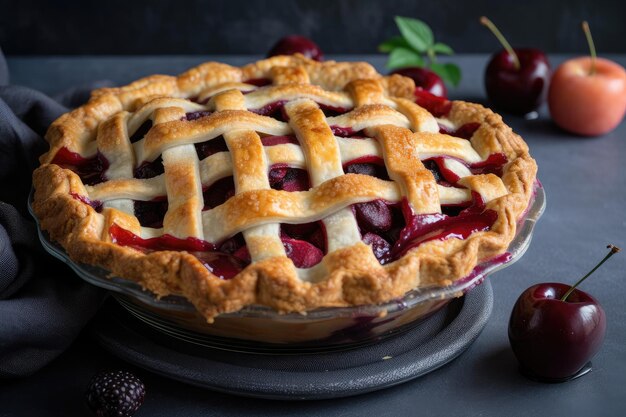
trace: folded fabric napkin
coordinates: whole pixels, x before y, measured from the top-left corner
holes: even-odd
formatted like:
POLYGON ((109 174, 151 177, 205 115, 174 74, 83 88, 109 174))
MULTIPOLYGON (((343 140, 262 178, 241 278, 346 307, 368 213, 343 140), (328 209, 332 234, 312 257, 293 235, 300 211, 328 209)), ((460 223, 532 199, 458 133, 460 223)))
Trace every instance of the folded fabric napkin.
POLYGON ((81 104, 88 98, 90 89, 101 87, 102 83, 75 89, 53 99, 35 90, 9 84, 8 66, 0 49, 0 377, 26 376, 33 373, 51 361, 67 348, 98 309, 105 297, 105 292, 81 280, 69 267, 46 252, 40 244, 35 223, 27 212, 27 200, 31 185, 31 173, 38 165, 38 157, 48 148, 43 136, 51 122, 71 108, 81 104))

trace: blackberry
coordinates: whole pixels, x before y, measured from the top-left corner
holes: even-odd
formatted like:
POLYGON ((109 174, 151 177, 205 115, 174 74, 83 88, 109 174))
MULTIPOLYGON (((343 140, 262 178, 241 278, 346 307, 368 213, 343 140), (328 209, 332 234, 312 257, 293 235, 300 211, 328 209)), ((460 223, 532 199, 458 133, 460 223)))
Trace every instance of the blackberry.
POLYGON ((139 378, 127 371, 105 371, 97 374, 91 381, 85 395, 88 404, 92 411, 99 417, 128 417, 133 415, 143 403, 145 394, 145 389, 144 385, 139 378))

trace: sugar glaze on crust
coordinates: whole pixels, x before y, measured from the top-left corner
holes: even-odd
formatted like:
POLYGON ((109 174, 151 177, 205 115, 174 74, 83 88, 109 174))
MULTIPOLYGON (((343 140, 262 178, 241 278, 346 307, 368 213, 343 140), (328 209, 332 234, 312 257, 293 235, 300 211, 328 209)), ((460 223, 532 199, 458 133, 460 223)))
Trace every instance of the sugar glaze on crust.
POLYGON ((321 307, 359 305, 386 302, 422 285, 447 285, 471 272, 477 263, 503 253, 515 235, 516 224, 532 197, 537 168, 524 141, 504 124, 500 116, 479 105, 455 100, 447 116, 437 118, 413 102, 413 80, 399 76, 382 77, 367 63, 318 63, 297 55, 270 58, 239 68, 217 63, 205 63, 177 77, 153 75, 124 87, 95 90, 88 103, 58 118, 45 135, 51 146, 33 176, 35 195, 33 207, 43 229, 65 248, 72 260, 102 267, 113 275, 135 281, 158 296, 182 294, 210 321, 221 313, 234 312, 252 304, 265 305, 282 312, 302 312, 321 307), (439 213, 442 205, 466 202, 475 194, 498 216, 489 230, 476 232, 464 239, 429 240, 392 262, 382 265, 362 239, 349 205, 380 199, 392 202, 407 201, 415 214, 439 213), (162 250, 147 252, 116 244, 111 237, 110 226, 116 225, 145 239, 165 233, 180 239, 193 238, 215 243, 242 231, 253 262, 231 279, 225 280, 213 275, 192 253, 181 251, 162 250), (279 223, 303 223, 322 220, 328 236, 326 256, 312 268, 300 269, 287 257, 278 233, 279 223), (441 187, 420 160, 426 155, 446 155, 470 163, 485 161, 492 154, 505 154, 507 161, 500 176, 489 174, 472 175, 452 163, 450 168, 460 174, 459 187, 441 187), (99 152, 108 159, 107 182, 86 186, 77 174, 52 162, 62 148, 88 158, 99 152), (294 192, 271 190, 267 178, 269 166, 278 163, 308 170, 311 181, 310 191, 294 192), (142 227, 132 212, 132 200, 147 200, 167 194, 169 206, 161 231, 142 227), (237 194, 218 207, 202 211, 202 187, 233 174, 237 194), (372 154, 384 160, 391 181, 343 172, 342 163, 372 154), (162 156, 166 174, 143 180, 133 178, 131 169, 162 156), (222 136, 230 150, 199 160, 193 145, 222 136), (479 125, 468 141, 439 133, 439 123, 454 128, 471 123, 479 125), (288 123, 248 111, 282 100, 288 123), (301 145, 262 146, 261 135, 295 135, 301 145), (337 126, 367 133, 365 139, 336 138, 331 128, 337 126), (142 139, 131 144, 128 137, 150 118, 154 125, 142 139), (318 106, 349 109, 346 113, 327 118, 318 106), (193 120, 184 120, 186 113, 205 110, 212 114, 193 120), (104 202, 100 213, 76 196, 104 202), (259 88, 246 80, 270 79, 273 84, 259 88))

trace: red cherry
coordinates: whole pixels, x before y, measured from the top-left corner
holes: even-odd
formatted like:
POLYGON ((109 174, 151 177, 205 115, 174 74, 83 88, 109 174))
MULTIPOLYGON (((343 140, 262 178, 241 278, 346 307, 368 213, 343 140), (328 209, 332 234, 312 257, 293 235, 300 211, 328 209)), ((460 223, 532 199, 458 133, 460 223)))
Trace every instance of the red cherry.
POLYGON ((545 283, 532 286, 522 293, 514 306, 509 323, 509 339, 515 355, 524 369, 534 375, 552 379, 563 379, 575 374, 596 354, 603 342, 606 326, 605 314, 598 301, 583 291, 575 290, 566 302, 559 300, 571 286, 559 283, 545 283))
POLYGON ((232 256, 237 258, 245 262, 250 262, 251 260, 250 254, 248 249, 246 245, 242 246, 234 252, 232 256))
POLYGON ((387 231, 392 227, 393 218, 391 211, 384 201, 380 200, 375 200, 370 202, 355 204, 356 217, 359 224, 363 229, 376 233, 387 231))
POLYGON ((299 239, 305 239, 319 228, 318 222, 309 222, 311 223, 289 224, 281 224, 281 231, 289 237, 299 239))
POLYGON ((376 234, 367 232, 362 239, 365 244, 371 245, 374 254, 376 258, 380 261, 386 257, 390 250, 391 246, 389 242, 380 236, 376 234))
POLYGON ((523 292, 515 304, 510 317, 508 332, 512 348, 525 374, 550 382, 562 381, 575 376, 598 351, 602 345, 606 328, 606 319, 604 311, 596 299, 576 287, 588 277, 610 257, 620 250, 616 246, 609 245, 610 251, 601 262, 573 286, 557 283, 546 283, 534 285, 523 292))
POLYGON ((322 52, 318 45, 311 40, 303 36, 297 35, 290 35, 281 39, 273 46, 268 55, 268 57, 280 55, 291 55, 296 53, 300 53, 306 57, 318 61, 323 61, 324 57, 322 52))
POLYGON ((269 180, 271 188, 277 190, 282 190, 291 192, 298 191, 307 191, 310 187, 310 182, 308 174, 306 170, 296 168, 284 167, 273 167, 269 173, 269 180))
POLYGON ((233 254, 243 247, 245 248, 245 242, 242 234, 240 232, 234 236, 224 241, 219 247, 219 251, 229 254, 233 254))
POLYGON ((291 259, 296 267, 301 268, 309 268, 319 263, 322 259, 324 255, 320 249, 307 242, 301 240, 293 239, 286 237, 282 237, 281 239, 285 248, 286 255, 291 259))
POLYGON ((416 104, 424 108, 436 117, 442 117, 447 115, 451 110, 452 106, 452 102, 444 98, 436 96, 421 89, 416 87, 414 92, 416 104))
POLYGON ((322 227, 318 227, 309 237, 308 240, 315 246, 324 252, 326 251, 327 240, 325 231, 322 227))
POLYGON ((549 62, 544 52, 537 49, 527 48, 515 48, 514 50, 519 60, 519 67, 516 67, 514 59, 506 50, 502 50, 492 56, 485 73, 485 86, 489 100, 498 108, 516 114, 525 114, 535 110, 544 102, 549 84, 550 72, 549 62))
POLYGON ((537 49, 527 48, 512 48, 498 29, 490 20, 483 16, 480 21, 483 25, 487 26, 503 45, 504 49, 493 55, 487 67, 485 74, 485 87, 490 101, 497 107, 515 114, 525 114, 535 110, 544 102, 549 82, 550 72, 550 67, 545 53, 537 49))
POLYGON ((218 252, 192 252, 192 254, 198 258, 205 266, 210 271, 217 276, 225 280, 232 278, 244 269, 249 262, 249 258, 244 260, 230 255, 218 252))
POLYGON ((387 171, 384 165, 380 165, 375 163, 362 162, 348 163, 344 168, 345 173, 349 173, 365 175, 372 176, 381 179, 387 180, 389 179, 387 171))
POLYGON ((397 74, 405 76, 414 80, 416 86, 433 95, 440 97, 447 98, 447 90, 443 81, 438 75, 428 69, 416 67, 408 67, 392 71, 391 74, 397 74))
POLYGON ((209 210, 222 204, 235 195, 235 187, 233 177, 229 176, 218 180, 203 191, 204 203, 204 209, 209 210))

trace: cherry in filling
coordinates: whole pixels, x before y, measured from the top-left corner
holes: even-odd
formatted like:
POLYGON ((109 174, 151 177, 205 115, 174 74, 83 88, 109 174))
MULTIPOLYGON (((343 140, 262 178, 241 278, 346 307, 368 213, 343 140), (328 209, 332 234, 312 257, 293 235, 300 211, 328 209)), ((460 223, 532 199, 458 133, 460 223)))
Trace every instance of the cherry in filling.
POLYGON ((260 108, 248 110, 259 115, 271 117, 277 120, 284 122, 288 121, 288 117, 284 110, 284 104, 288 101, 284 100, 279 100, 281 101, 272 102, 260 108))
POLYGON ((470 139, 476 130, 480 127, 480 123, 467 123, 454 130, 450 129, 442 125, 439 125, 440 133, 446 134, 457 137, 465 139, 470 139))
POLYGON ((73 198, 82 202, 90 206, 95 210, 100 213, 102 209, 102 202, 98 200, 92 200, 85 196, 72 192, 70 192, 70 194, 73 198))
POLYGON ((265 136, 261 138, 263 146, 272 146, 284 144, 291 144, 300 145, 296 137, 292 135, 287 135, 285 136, 265 136))
POLYGON ((473 192, 472 204, 454 216, 436 213, 432 214, 414 214, 406 199, 402 203, 402 210, 407 221, 392 249, 380 263, 385 263, 400 257, 409 250, 425 242, 435 240, 445 240, 450 238, 465 239, 475 232, 489 230, 497 219, 497 212, 486 208, 479 194, 473 192))
POLYGON ((318 104, 320 108, 323 112, 326 117, 335 117, 346 113, 352 109, 340 107, 337 107, 318 103, 318 104))
POLYGON ((109 166, 108 160, 99 151, 93 158, 84 158, 79 154, 71 151, 63 146, 56 154, 51 163, 56 164, 64 168, 69 169, 76 173, 81 179, 84 184, 89 185, 94 185, 106 181, 105 173, 109 166))
MULTIPOLYGON (((476 193, 472 193, 472 201, 460 204, 442 206, 442 213, 426 214, 414 214, 407 201, 395 204, 380 200, 352 205, 364 243, 371 245, 374 255, 383 264, 396 260, 409 250, 427 241, 454 238, 464 239, 476 231, 489 230, 497 218, 497 213, 486 209, 481 197, 476 193)), ((444 167, 444 156, 423 161, 425 167, 431 171, 439 185, 455 186, 460 177, 444 167)), ((352 161, 343 166, 346 172, 375 176, 382 179, 388 179, 384 169, 374 157, 367 157, 366 162, 352 161)), ((474 174, 500 171, 506 162, 504 155, 495 154, 483 162, 467 166, 474 174)))
POLYGON ((138 167, 134 171, 134 177, 140 179, 146 179, 155 177, 164 173, 164 167, 161 155, 157 159, 151 162, 145 161, 138 167))
POLYGON ((438 117, 442 117, 448 115, 451 110, 452 106, 452 102, 446 99, 429 93, 418 87, 414 90, 415 101, 418 105, 424 108, 430 112, 433 116, 438 117))
POLYGON ((285 165, 277 164, 272 166, 269 172, 269 182, 272 189, 292 192, 299 191, 305 191, 310 189, 310 181, 307 170, 289 167, 285 165))
POLYGON ((153 125, 152 120, 148 119, 131 135, 130 140, 131 143, 134 143, 140 140, 146 135, 153 125))
POLYGON ((244 81, 245 84, 249 84, 261 87, 273 84, 272 83, 272 80, 267 78, 256 78, 254 79, 249 79, 244 81))
POLYGON ((359 204, 353 206, 364 243, 371 245, 375 256, 381 264, 389 263, 401 257, 409 250, 431 240, 443 240, 451 238, 465 239, 475 232, 489 230, 497 218, 496 211, 486 209, 479 195, 474 195, 473 201, 469 207, 457 206, 442 208, 443 213, 425 214, 414 214, 406 199, 400 203, 393 204, 380 200, 359 204))
POLYGON ((207 210, 212 209, 222 204, 235 195, 234 178, 231 176, 218 180, 210 186, 203 190, 204 207, 203 210, 207 210))
POLYGON ((330 126, 331 130, 335 136, 339 137, 362 138, 366 136, 363 131, 356 131, 350 127, 345 127, 334 125, 330 126))
POLYGON ((214 154, 221 152, 227 152, 228 148, 224 139, 223 136, 221 136, 207 141, 195 144, 196 151, 199 159, 202 160, 214 154))
POLYGON ((188 251, 198 259, 207 269, 220 278, 225 279, 229 279, 233 277, 246 267, 248 263, 238 258, 227 253, 216 251, 214 245, 196 238, 191 238, 181 239, 167 234, 154 238, 144 239, 121 227, 114 223, 109 230, 113 242, 123 246, 129 246, 146 253, 163 250, 188 251))
MULTIPOLYGON (((281 231, 280 238, 285 249, 286 256, 291 259, 296 267, 301 268, 309 268, 319 263, 322 259, 326 250, 326 237, 322 222, 313 222, 304 224, 281 224, 281 231)), ((242 235, 238 234, 224 242, 219 246, 218 250, 224 253, 229 254, 245 263, 250 263, 250 255, 242 235)))
POLYGON ((163 227, 163 220, 168 208, 168 202, 166 198, 159 198, 151 201, 134 201, 134 212, 141 226, 145 227, 158 228, 163 227))
MULTIPOLYGON (((446 186, 456 186, 460 178, 456 173, 446 167, 445 161, 454 158, 446 156, 439 156, 426 159, 423 162, 424 166, 432 172, 438 184, 446 186)), ((467 164, 462 161, 456 160, 467 166, 472 175, 488 174, 490 173, 498 176, 502 176, 504 166, 508 161, 505 155, 501 153, 492 154, 484 161, 471 164, 467 164)))
POLYGON ((199 119, 209 115, 213 112, 209 111, 202 110, 200 111, 190 112, 186 113, 184 118, 182 119, 184 120, 191 121, 199 119))
POLYGON ((388 173, 383 161, 381 158, 373 156, 366 156, 348 162, 343 165, 343 169, 346 174, 351 173, 372 176, 384 180, 389 180, 388 173))
MULTIPOLYGON (((260 108, 248 110, 252 112, 261 115, 270 117, 283 122, 287 122, 289 118, 285 111, 284 106, 287 102, 287 100, 278 100, 280 101, 271 102, 260 108)), ((327 105, 319 103, 317 104, 326 117, 332 117, 344 114, 350 110, 346 108, 327 105)))

